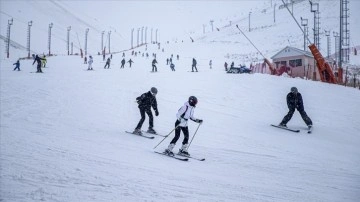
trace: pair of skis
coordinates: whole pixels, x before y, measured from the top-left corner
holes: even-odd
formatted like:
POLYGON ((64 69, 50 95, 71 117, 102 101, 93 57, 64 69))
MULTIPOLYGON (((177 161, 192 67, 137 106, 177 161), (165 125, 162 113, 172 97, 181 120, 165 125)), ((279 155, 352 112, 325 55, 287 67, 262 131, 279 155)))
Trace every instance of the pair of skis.
POLYGON ((157 135, 159 136, 166 137, 157 133, 149 133, 145 131, 142 131, 142 134, 132 133, 134 132, 124 131, 127 133, 135 135, 146 138, 150 139, 154 139, 155 137, 147 134, 157 135))
MULTIPOLYGON (((286 127, 285 127, 278 125, 271 124, 271 126, 282 129, 287 130, 292 132, 296 132, 297 133, 301 131, 298 129, 293 129, 286 127)), ((312 127, 308 128, 307 132, 308 134, 312 133, 312 127)))
POLYGON ((171 158, 172 158, 183 161, 188 161, 190 158, 196 160, 201 161, 205 161, 205 158, 199 158, 191 156, 185 156, 180 154, 176 154, 173 156, 166 154, 168 153, 162 152, 154 151, 155 153, 170 157, 171 158))

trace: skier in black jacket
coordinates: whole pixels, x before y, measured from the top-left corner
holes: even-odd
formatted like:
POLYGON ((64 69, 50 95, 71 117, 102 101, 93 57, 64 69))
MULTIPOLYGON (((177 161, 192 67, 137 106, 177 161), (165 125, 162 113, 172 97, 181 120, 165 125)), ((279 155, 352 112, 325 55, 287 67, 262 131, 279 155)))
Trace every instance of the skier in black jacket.
POLYGON ((307 125, 309 129, 312 127, 312 120, 309 118, 304 109, 302 96, 301 95, 298 91, 296 87, 292 87, 290 93, 288 93, 287 98, 287 103, 289 110, 288 114, 285 116, 279 125, 283 127, 287 127, 286 125, 287 123, 292 117, 295 111, 295 109, 297 109, 301 115, 302 118, 307 125))
POLYGON ((152 87, 150 91, 147 92, 136 98, 138 105, 139 111, 140 109, 141 118, 133 133, 136 134, 142 134, 141 129, 143 123, 145 119, 145 113, 148 115, 149 119, 149 127, 147 131, 149 133, 154 133, 155 135, 156 131, 153 128, 153 117, 151 109, 151 106, 154 110, 157 117, 159 114, 157 107, 156 95, 158 91, 155 87, 152 87))
POLYGON ((33 64, 33 66, 36 61, 37 63, 37 69, 36 73, 43 73, 41 69, 41 67, 42 61, 40 61, 45 59, 41 58, 37 55, 36 54, 33 64))

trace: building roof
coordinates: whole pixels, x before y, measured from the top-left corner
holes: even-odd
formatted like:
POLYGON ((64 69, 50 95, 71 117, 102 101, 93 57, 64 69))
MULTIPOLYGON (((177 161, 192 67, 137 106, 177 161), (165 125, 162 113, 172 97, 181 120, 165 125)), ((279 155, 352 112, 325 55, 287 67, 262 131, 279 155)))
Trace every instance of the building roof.
POLYGON ((286 57, 298 56, 302 56, 304 55, 313 58, 313 56, 311 52, 302 50, 300 49, 288 46, 287 46, 273 56, 270 58, 274 60, 275 59, 286 57))

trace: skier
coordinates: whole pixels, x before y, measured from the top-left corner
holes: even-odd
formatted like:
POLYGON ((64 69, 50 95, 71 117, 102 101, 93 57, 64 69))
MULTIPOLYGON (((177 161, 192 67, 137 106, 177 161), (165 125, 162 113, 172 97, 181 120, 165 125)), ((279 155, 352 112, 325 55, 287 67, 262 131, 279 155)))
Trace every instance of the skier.
POLYGON ((13 70, 14 72, 17 68, 18 71, 20 71, 20 62, 18 59, 17 62, 12 65, 15 65, 15 68, 13 70))
POLYGON ((175 71, 175 67, 174 69, 175 66, 172 62, 170 65, 171 70, 174 71, 175 71))
POLYGON ((192 65, 192 72, 194 72, 194 67, 196 70, 197 73, 198 71, 196 66, 197 64, 197 60, 196 62, 195 58, 193 58, 192 65))
POLYGON ((90 54, 88 64, 88 69, 86 70, 93 70, 92 66, 93 60, 92 56, 90 54))
POLYGON ((152 62, 152 71, 153 73, 155 69, 155 72, 157 72, 157 68, 155 64, 157 64, 157 62, 155 58, 154 58, 152 62))
POLYGON ((108 58, 104 67, 105 70, 107 66, 108 70, 109 69, 111 60, 109 59, 111 58, 108 58))
POLYGON ((209 63, 210 69, 212 69, 212 61, 211 59, 209 63))
POLYGON ((291 90, 291 92, 287 94, 287 103, 289 110, 289 111, 285 117, 283 119, 279 125, 279 126, 286 127, 287 122, 291 119, 294 113, 295 109, 297 109, 301 115, 302 118, 307 125, 309 129, 310 130, 312 126, 312 120, 309 118, 304 109, 302 97, 300 93, 298 91, 296 87, 292 87, 291 90))
POLYGON ((225 71, 228 71, 228 63, 226 62, 224 63, 225 71))
POLYGON ((142 134, 141 129, 142 125, 145 120, 145 113, 148 115, 149 119, 149 126, 147 132, 155 134, 156 132, 153 128, 153 115, 151 110, 151 106, 154 110, 157 117, 159 114, 157 107, 156 95, 158 91, 155 87, 152 87, 149 91, 136 98, 138 105, 139 111, 140 109, 141 118, 133 133, 141 135, 142 134))
POLYGON ((179 154, 186 156, 190 156, 190 155, 187 150, 188 148, 189 132, 187 124, 187 122, 189 119, 200 124, 204 121, 203 120, 195 118, 194 119, 193 113, 194 115, 194 110, 198 101, 196 97, 194 96, 190 96, 187 102, 185 102, 183 106, 179 109, 176 115, 177 119, 175 123, 175 137, 173 138, 165 151, 166 155, 174 156, 174 154, 172 150, 175 146, 176 143, 180 136, 180 132, 182 131, 184 135, 184 139, 183 140, 181 149, 179 150, 179 154))
POLYGON ((85 55, 84 60, 84 64, 87 64, 87 57, 85 55))
POLYGON ((124 57, 121 62, 121 67, 119 68, 124 68, 125 62, 126 64, 124 57))
POLYGON ((41 58, 37 55, 36 54, 34 61, 32 65, 34 65, 35 62, 37 62, 37 69, 36 73, 43 73, 41 69, 42 62, 40 61, 44 59, 42 58, 41 58))
POLYGON ((131 59, 128 61, 130 68, 131 68, 132 63, 134 63, 131 59))
POLYGON ((166 61, 166 65, 170 64, 169 63, 169 58, 167 58, 166 61))
POLYGON ((42 60, 42 64, 43 68, 45 68, 47 63, 47 60, 45 54, 42 60))

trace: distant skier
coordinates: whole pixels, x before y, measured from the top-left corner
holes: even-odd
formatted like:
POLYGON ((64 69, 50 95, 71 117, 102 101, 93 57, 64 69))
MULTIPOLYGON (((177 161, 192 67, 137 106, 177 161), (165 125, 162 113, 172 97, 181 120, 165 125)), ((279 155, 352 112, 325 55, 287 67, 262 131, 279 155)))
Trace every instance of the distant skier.
POLYGON ((309 118, 304 109, 302 96, 301 95, 298 91, 296 87, 292 87, 290 93, 288 93, 286 98, 287 100, 287 105, 289 109, 289 111, 288 113, 283 119, 279 125, 279 126, 286 127, 288 127, 286 125, 290 120, 292 117, 295 111, 295 109, 297 109, 301 115, 302 118, 307 125, 310 130, 312 126, 312 120, 309 118))
POLYGON ((41 58, 37 55, 36 54, 33 64, 33 66, 36 61, 37 63, 37 69, 36 73, 43 73, 41 68, 42 62, 41 60, 43 60, 43 58, 41 58))
POLYGON ((17 70, 20 71, 20 63, 19 58, 16 63, 12 64, 16 66, 15 67, 13 70, 13 71, 17 70))
POLYGON ((111 59, 109 58, 108 57, 105 65, 104 68, 105 70, 107 66, 107 69, 111 68, 110 67, 111 59))
POLYGON ((125 57, 125 52, 123 52, 122 57, 125 57))
POLYGON ((128 62, 131 69, 132 63, 135 63, 130 59, 128 62))
POLYGON ((210 69, 212 69, 212 60, 210 60, 209 63, 210 69))
POLYGON ((84 59, 84 64, 87 64, 87 56, 85 56, 84 59))
POLYGON ((119 68, 124 68, 125 62, 126 64, 124 57, 121 62, 121 67, 119 68))
POLYGON ((147 132, 156 134, 155 133, 157 132, 153 129, 153 115, 151 110, 151 106, 154 110, 157 117, 159 114, 157 104, 156 95, 158 91, 155 87, 152 87, 149 91, 136 98, 138 105, 139 111, 140 109, 141 118, 133 133, 136 134, 142 134, 141 129, 142 126, 145 120, 145 113, 148 115, 149 119, 149 126, 147 132))
POLYGON ((92 56, 90 54, 88 64, 88 69, 86 70, 93 70, 92 66, 93 60, 92 56))
POLYGON ((230 68, 233 68, 234 66, 234 62, 232 62, 230 66, 230 68))
POLYGON ((153 71, 157 72, 157 68, 155 64, 157 64, 157 60, 154 58, 152 62, 152 72, 155 72, 153 71))
POLYGON ((188 148, 189 132, 187 124, 187 122, 189 119, 200 124, 204 121, 196 118, 192 115, 194 114, 194 110, 198 101, 196 97, 194 96, 190 96, 187 102, 185 102, 183 106, 179 109, 176 115, 177 119, 175 123, 175 137, 173 138, 165 151, 165 153, 171 156, 175 155, 172 151, 174 147, 180 136, 180 132, 182 131, 184 135, 184 138, 182 142, 182 146, 180 150, 179 151, 180 154, 186 156, 191 156, 188 152, 188 148))
POLYGON ((169 58, 167 58, 166 61, 166 65, 170 64, 169 63, 169 58))
POLYGON ((196 66, 197 64, 197 60, 196 62, 195 58, 193 58, 192 63, 192 72, 194 72, 194 67, 196 71, 197 73, 198 71, 196 66))
POLYGON ((225 71, 228 71, 228 63, 226 62, 224 63, 225 71))
POLYGON ((41 59, 42 63, 42 67, 45 68, 46 68, 47 60, 45 54, 42 60, 41 59))
POLYGON ((177 60, 179 60, 179 55, 177 55, 177 60))
POLYGON ((171 70, 174 71, 175 71, 175 66, 172 62, 170 65, 171 70))

